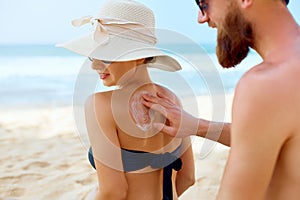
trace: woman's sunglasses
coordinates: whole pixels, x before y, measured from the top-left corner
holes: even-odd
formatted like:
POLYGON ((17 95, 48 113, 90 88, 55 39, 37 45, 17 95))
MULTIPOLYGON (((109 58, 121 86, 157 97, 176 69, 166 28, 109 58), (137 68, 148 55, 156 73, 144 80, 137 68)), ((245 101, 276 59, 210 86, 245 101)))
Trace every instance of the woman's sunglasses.
MULTIPOLYGON (((109 65, 113 62, 111 61, 106 61, 102 60, 100 61, 107 65, 109 65)), ((94 58, 88 57, 88 58, 92 63, 94 60, 94 58)))

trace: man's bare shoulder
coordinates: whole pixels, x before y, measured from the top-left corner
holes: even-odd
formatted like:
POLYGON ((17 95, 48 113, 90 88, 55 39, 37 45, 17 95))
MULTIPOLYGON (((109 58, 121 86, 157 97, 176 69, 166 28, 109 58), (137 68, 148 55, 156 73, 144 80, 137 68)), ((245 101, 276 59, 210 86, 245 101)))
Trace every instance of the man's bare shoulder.
MULTIPOLYGON (((236 93, 246 91, 250 94, 255 94, 262 98, 276 98, 272 100, 274 102, 281 99, 288 98, 284 100, 290 99, 291 95, 295 96, 295 92, 290 91, 292 90, 296 90, 300 82, 299 76, 300 72, 300 58, 293 56, 289 56, 284 60, 278 60, 265 61, 255 66, 245 73, 238 83, 236 93)), ((300 56, 300 50, 299 53, 300 56)))
POLYGON ((271 67, 271 64, 267 63, 262 63, 260 64, 255 66, 245 73, 239 81, 236 87, 235 94, 236 97, 247 100, 247 99, 251 98, 256 99, 256 102, 259 102, 261 100, 265 100, 267 101, 278 95, 279 90, 275 90, 279 78, 271 67))
POLYGON ((269 120, 274 119, 274 121, 280 121, 282 128, 287 131, 296 128, 294 124, 298 124, 294 120, 300 111, 300 91, 298 88, 300 84, 299 73, 300 75, 300 63, 296 61, 299 59, 297 58, 283 62, 263 62, 249 70, 240 80, 236 88, 233 106, 233 115, 242 117, 240 112, 245 112, 244 114, 245 120, 253 120, 253 118, 261 117, 269 120))

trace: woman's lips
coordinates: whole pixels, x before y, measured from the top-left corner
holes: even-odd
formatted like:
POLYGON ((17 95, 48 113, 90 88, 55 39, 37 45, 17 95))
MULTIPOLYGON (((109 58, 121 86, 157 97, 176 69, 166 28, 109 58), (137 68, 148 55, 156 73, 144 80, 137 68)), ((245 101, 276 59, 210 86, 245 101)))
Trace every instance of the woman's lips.
POLYGON ((104 80, 105 79, 111 74, 102 73, 101 75, 100 73, 100 79, 104 80))

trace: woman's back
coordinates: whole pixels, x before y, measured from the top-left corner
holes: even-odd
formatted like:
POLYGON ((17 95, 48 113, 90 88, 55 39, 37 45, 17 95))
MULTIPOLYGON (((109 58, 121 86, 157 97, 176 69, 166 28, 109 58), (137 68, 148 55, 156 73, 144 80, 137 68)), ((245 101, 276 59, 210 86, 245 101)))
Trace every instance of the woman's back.
POLYGON ((176 99, 172 93, 159 86, 152 84, 147 68, 152 67, 173 72, 181 69, 180 63, 156 47, 157 39, 155 32, 155 17, 153 11, 141 3, 131 0, 116 0, 108 1, 101 6, 98 16, 93 17, 87 16, 72 21, 72 25, 79 26, 90 23, 95 26, 92 34, 61 44, 62 47, 89 58, 91 66, 98 74, 104 86, 119 86, 118 90, 93 94, 87 101, 85 107, 86 125, 91 145, 90 160, 97 170, 98 186, 95 199, 103 200, 132 199, 147 199, 151 200, 176 198, 176 194, 172 196, 172 183, 169 179, 173 173, 173 169, 179 170, 181 166, 180 157, 183 151, 188 164, 177 174, 176 185, 176 190, 180 195, 194 182, 194 167, 191 147, 182 149, 182 139, 176 139, 159 132, 152 127, 153 122, 168 123, 162 115, 148 110, 142 105, 141 94, 146 92, 155 95, 159 91, 171 98, 176 99))
MULTIPOLYGON (((171 92, 164 88, 155 84, 149 83, 138 88, 131 92, 128 92, 128 88, 124 88, 119 91, 112 91, 111 97, 113 102, 112 107, 114 109, 113 105, 117 103, 123 108, 116 111, 113 111, 114 119, 121 122, 116 122, 119 141, 122 151, 134 151, 134 154, 143 154, 144 151, 154 155, 159 154, 163 155, 167 152, 172 153, 181 146, 182 139, 171 137, 158 131, 153 129, 152 126, 153 121, 157 121, 164 122, 165 118, 150 111, 142 104, 142 95, 146 93, 154 95, 158 92, 164 93, 177 102, 179 102, 171 92), (123 92, 130 95, 120 98, 123 92)), ((164 164, 155 169, 146 163, 136 167, 140 169, 129 171, 125 174, 128 182, 128 195, 127 199, 145 199, 154 200, 162 198, 163 189, 163 172, 164 164)), ((137 160, 126 158, 127 153, 122 153, 123 167, 126 168, 126 165, 139 165, 141 159, 147 159, 140 155, 134 156, 137 160)), ((175 161, 177 157, 174 157, 168 164, 175 161)), ((178 158, 182 152, 177 150, 178 158)), ((173 191, 175 191, 175 185, 173 184, 173 191)), ((172 196, 176 199, 177 195, 176 194, 172 196)))
MULTIPOLYGON (((128 149, 145 151, 150 152, 158 152, 156 153, 170 152, 176 149, 180 144, 182 139, 172 137, 157 130, 152 127, 153 122, 161 122, 168 123, 163 116, 153 111, 146 108, 142 103, 143 99, 142 95, 146 93, 153 95, 156 95, 157 92, 163 93, 167 95, 172 99, 174 99, 179 105, 179 100, 167 89, 153 83, 149 83, 138 88, 131 92, 129 92, 124 88, 121 90, 125 90, 124 93, 129 94, 126 98, 121 98, 117 103, 124 109, 116 111, 118 112, 113 111, 115 120, 119 120, 123 122, 117 122, 118 128, 118 136, 120 141, 121 147, 128 149)), ((112 97, 120 98, 113 94, 112 97)), ((111 91, 117 93, 119 91, 111 91)), ((123 93, 122 91, 119 92, 123 93)))

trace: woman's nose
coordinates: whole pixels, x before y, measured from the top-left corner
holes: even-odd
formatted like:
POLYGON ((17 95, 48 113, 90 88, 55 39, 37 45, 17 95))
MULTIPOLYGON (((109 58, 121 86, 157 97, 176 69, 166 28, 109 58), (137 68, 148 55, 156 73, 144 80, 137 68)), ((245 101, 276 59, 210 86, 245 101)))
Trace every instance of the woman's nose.
POLYGON ((209 21, 209 16, 208 18, 207 12, 203 12, 203 14, 199 9, 198 14, 198 23, 203 24, 201 23, 205 23, 209 21))
POLYGON ((105 71, 107 67, 104 63, 100 62, 95 62, 95 60, 92 64, 92 68, 98 72, 101 73, 105 71))
POLYGON ((98 73, 102 73, 106 70, 107 66, 103 65, 99 66, 97 66, 97 69, 96 69, 98 73))

